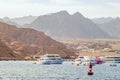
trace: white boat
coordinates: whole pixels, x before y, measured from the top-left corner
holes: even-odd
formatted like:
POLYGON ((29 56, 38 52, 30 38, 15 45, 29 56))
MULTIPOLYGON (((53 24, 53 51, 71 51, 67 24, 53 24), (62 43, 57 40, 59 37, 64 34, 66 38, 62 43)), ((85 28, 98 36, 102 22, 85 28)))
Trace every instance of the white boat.
POLYGON ((83 57, 79 56, 75 59, 73 64, 78 65, 80 65, 82 62, 83 57))
POLYGON ((90 64, 92 64, 94 66, 96 63, 95 59, 91 58, 93 57, 88 56, 84 56, 82 60, 82 63, 80 64, 87 66, 90 64))
POLYGON ((46 54, 41 56, 40 55, 40 59, 38 59, 36 63, 45 64, 62 64, 63 63, 63 59, 58 55, 60 54, 46 54))
POLYGON ((88 66, 90 63, 93 65, 97 64, 96 63, 95 59, 92 59, 94 58, 87 56, 83 56, 85 57, 78 56, 74 61, 73 65, 74 64, 79 66, 80 65, 88 66))
POLYGON ((120 63, 120 57, 118 56, 108 56, 106 57, 105 58, 105 62, 108 63, 120 63))

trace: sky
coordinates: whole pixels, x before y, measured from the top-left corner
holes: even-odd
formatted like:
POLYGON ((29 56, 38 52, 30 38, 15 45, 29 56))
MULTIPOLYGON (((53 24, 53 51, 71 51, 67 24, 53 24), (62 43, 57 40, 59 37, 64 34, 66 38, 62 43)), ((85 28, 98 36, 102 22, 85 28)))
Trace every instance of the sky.
POLYGON ((119 17, 120 15, 120 0, 0 0, 0 18, 7 17, 13 18, 18 17, 27 16, 29 15, 38 16, 47 14, 52 13, 58 12, 64 10, 68 11, 70 14, 74 14, 75 12, 79 12, 83 15, 88 18, 92 18, 107 17, 119 17))

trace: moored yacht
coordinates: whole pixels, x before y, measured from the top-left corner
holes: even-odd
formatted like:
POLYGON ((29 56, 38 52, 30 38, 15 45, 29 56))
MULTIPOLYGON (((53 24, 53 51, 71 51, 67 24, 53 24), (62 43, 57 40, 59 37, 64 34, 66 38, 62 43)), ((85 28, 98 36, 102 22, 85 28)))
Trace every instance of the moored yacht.
POLYGON ((40 59, 38 59, 36 63, 45 64, 62 64, 63 63, 63 59, 58 55, 60 54, 46 54, 41 56, 40 55, 40 59))
POLYGON ((91 58, 93 57, 88 56, 84 56, 84 57, 79 56, 75 59, 74 64, 78 65, 82 65, 87 66, 90 64, 95 65, 96 63, 95 59, 91 58))
POLYGON ((120 57, 118 56, 108 56, 106 57, 105 58, 105 62, 108 63, 120 63, 120 57))
POLYGON ((79 56, 75 59, 73 64, 78 65, 80 65, 82 62, 83 57, 79 56))
POLYGON ((93 57, 88 56, 84 56, 82 60, 82 63, 80 64, 87 66, 90 64, 94 66, 96 63, 95 59, 91 58, 93 57))

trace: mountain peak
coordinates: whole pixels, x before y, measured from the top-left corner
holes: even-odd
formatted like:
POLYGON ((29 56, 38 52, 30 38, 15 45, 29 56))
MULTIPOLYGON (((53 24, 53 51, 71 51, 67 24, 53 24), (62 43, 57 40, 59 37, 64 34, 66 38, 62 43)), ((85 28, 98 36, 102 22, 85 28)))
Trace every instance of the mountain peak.
POLYGON ((84 17, 81 13, 77 12, 72 15, 74 16, 78 16, 76 17, 80 16, 78 17, 84 17))
POLYGON ((54 13, 52 14, 61 15, 70 15, 67 11, 63 10, 65 11, 56 12, 58 13, 54 13))

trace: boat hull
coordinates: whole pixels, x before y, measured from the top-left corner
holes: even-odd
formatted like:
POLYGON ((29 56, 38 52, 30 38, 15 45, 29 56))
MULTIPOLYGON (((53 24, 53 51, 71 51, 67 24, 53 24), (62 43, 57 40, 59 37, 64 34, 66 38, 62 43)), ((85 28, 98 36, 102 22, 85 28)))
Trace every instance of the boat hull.
POLYGON ((52 63, 50 64, 62 64, 63 62, 63 60, 54 60, 50 62, 52 63))
POLYGON ((43 64, 48 64, 46 65, 53 64, 62 64, 63 62, 63 60, 41 60, 40 63, 43 64))

